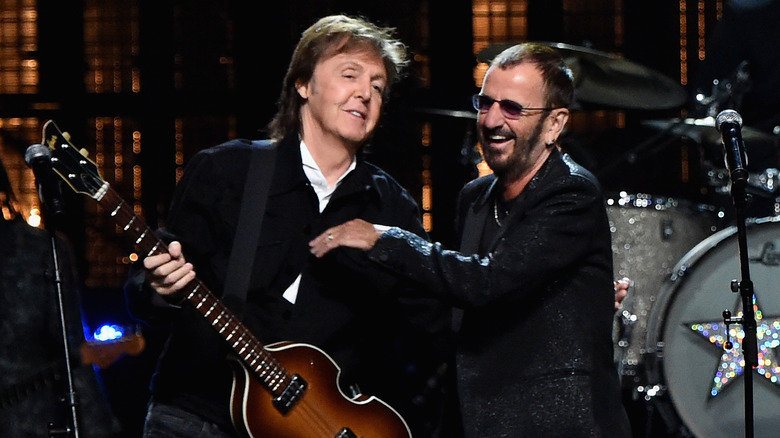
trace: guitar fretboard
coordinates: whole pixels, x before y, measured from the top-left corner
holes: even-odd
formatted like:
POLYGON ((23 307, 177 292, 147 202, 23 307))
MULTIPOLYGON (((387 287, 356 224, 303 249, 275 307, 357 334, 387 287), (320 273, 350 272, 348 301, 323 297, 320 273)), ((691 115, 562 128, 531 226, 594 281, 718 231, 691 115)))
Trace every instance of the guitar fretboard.
MULTIPOLYGON (((189 283, 182 289, 181 294, 198 310, 223 338, 248 368, 252 370, 274 396, 280 396, 294 378, 263 347, 259 341, 244 325, 231 310, 215 297, 202 281, 196 278, 189 283)), ((167 245, 148 227, 143 219, 134 213, 132 208, 105 182, 99 192, 100 196, 96 198, 101 207, 108 211, 115 224, 120 228, 145 257, 167 253, 167 245)))

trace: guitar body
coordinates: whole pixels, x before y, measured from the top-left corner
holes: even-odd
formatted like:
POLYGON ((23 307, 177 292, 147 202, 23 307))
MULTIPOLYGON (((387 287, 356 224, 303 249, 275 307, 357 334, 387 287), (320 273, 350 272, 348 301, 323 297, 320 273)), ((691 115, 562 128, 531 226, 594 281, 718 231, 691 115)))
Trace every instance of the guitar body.
POLYGON ((254 438, 266 437, 285 438, 340 438, 355 437, 378 438, 410 438, 411 434, 404 420, 395 410, 378 398, 366 396, 350 399, 343 393, 338 385, 340 370, 333 360, 321 350, 308 344, 282 342, 269 345, 265 347, 285 369, 292 373, 299 374, 308 384, 306 391, 299 401, 284 415, 272 404, 272 394, 237 360, 234 365, 234 383, 231 395, 231 415, 238 430, 247 432, 247 436, 254 438))

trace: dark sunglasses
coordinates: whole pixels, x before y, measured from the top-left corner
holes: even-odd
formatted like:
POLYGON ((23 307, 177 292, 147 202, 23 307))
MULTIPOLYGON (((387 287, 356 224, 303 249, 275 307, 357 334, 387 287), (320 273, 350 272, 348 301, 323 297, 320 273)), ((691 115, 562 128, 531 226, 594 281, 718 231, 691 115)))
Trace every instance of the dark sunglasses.
POLYGON ((472 97, 472 104, 477 111, 484 113, 488 112, 494 103, 498 103, 503 116, 509 119, 519 119, 524 111, 535 110, 549 111, 555 109, 550 107, 544 108, 537 108, 525 107, 518 103, 511 100, 496 100, 486 95, 476 94, 472 97))

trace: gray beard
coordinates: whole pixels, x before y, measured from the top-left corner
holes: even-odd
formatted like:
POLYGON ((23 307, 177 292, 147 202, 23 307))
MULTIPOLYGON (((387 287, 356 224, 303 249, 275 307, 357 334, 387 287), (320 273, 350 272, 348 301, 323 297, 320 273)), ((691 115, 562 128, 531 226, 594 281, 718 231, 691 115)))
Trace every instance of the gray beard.
MULTIPOLYGON (((531 154, 534 150, 540 139, 543 126, 543 120, 540 120, 530 135, 525 141, 523 147, 516 147, 506 161, 498 161, 488 149, 484 149, 484 155, 485 161, 498 178, 503 181, 513 181, 521 178, 534 164, 531 160, 531 154)), ((516 146, 521 144, 520 138, 516 138, 516 146)))

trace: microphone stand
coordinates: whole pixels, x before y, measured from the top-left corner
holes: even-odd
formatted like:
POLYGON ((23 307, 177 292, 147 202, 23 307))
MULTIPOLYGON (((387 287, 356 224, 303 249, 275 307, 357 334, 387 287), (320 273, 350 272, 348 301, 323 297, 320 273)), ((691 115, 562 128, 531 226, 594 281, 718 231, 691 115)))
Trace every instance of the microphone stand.
POLYGON ((48 423, 49 437, 70 436, 74 438, 79 438, 78 415, 78 398, 74 384, 74 376, 71 364, 69 333, 65 311, 64 298, 56 238, 56 217, 58 212, 46 204, 46 200, 42 194, 42 188, 39 183, 39 192, 43 216, 44 228, 49 232, 57 295, 59 316, 64 352, 68 390, 66 401, 70 409, 71 424, 59 428, 52 422, 48 423))
MULTIPOLYGON (((743 376, 745 380, 744 394, 745 398, 744 408, 745 418, 745 438, 752 438, 754 433, 753 428, 753 369, 758 366, 757 327, 753 305, 753 284, 750 278, 745 209, 748 201, 745 181, 734 182, 732 178, 732 186, 731 190, 736 213, 738 237, 739 257, 742 281, 732 280, 730 285, 732 292, 739 292, 742 300, 743 313, 741 317, 731 317, 731 312, 726 309, 723 313, 727 337, 729 324, 739 324, 743 325, 744 337, 742 343, 742 352, 745 362, 743 370, 743 376)), ((733 346, 729 340, 726 345, 727 349, 733 346)))

